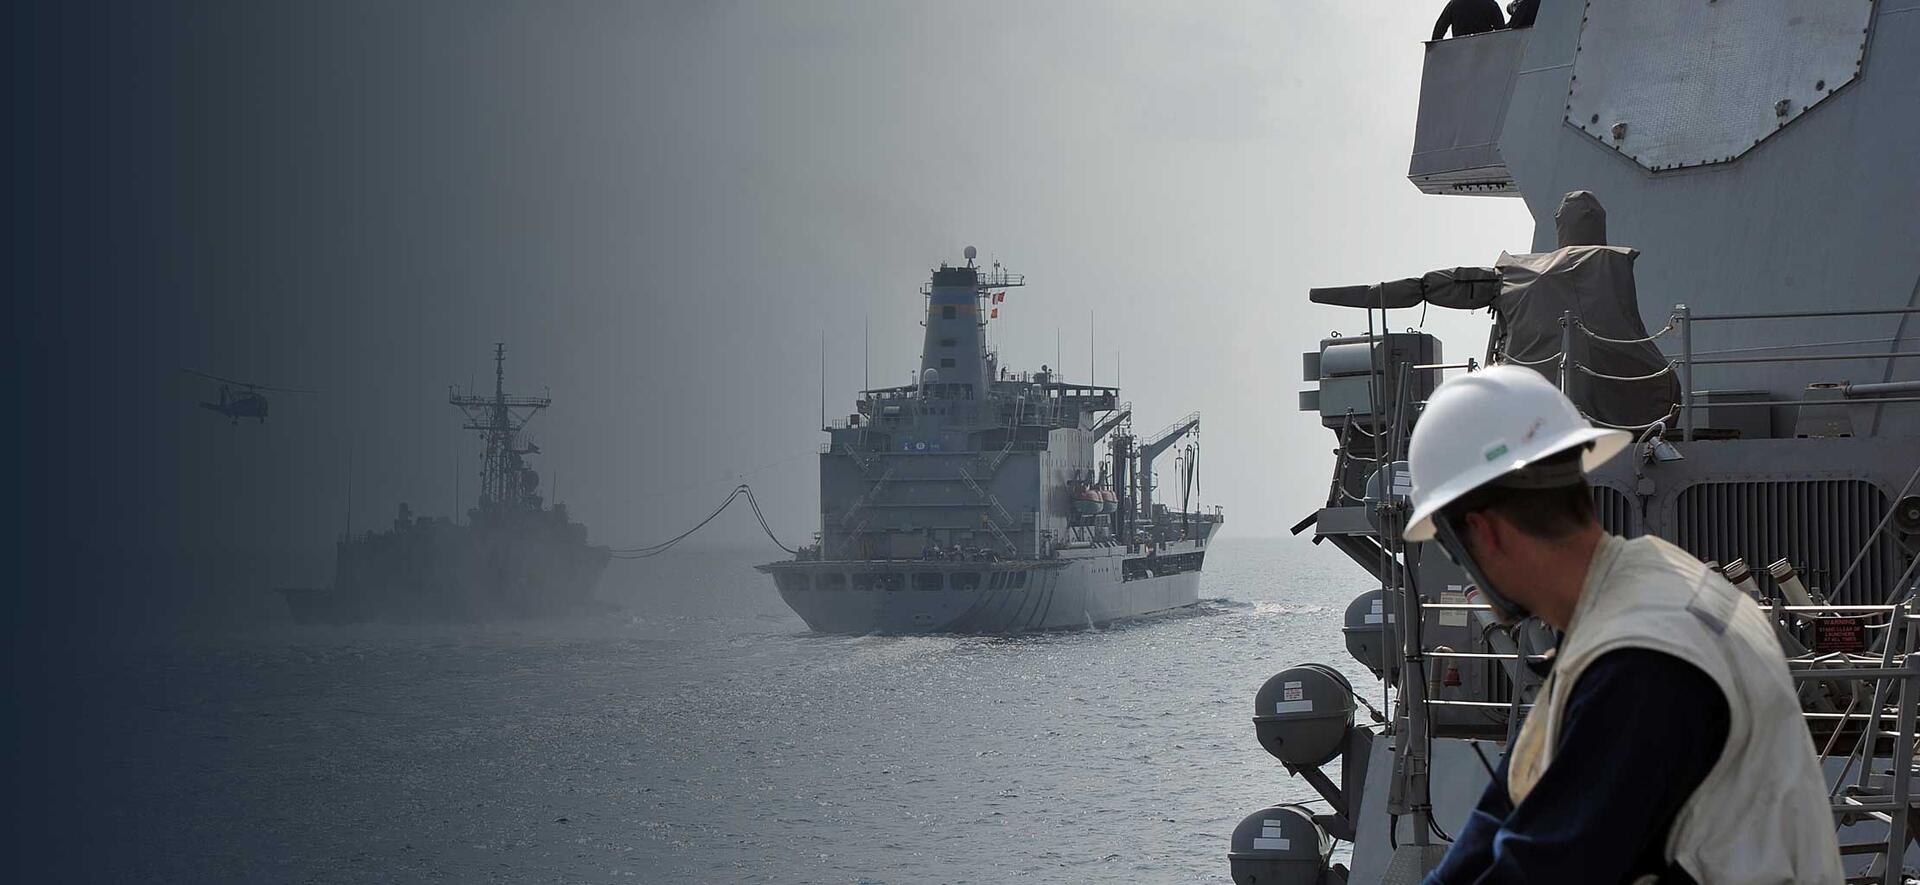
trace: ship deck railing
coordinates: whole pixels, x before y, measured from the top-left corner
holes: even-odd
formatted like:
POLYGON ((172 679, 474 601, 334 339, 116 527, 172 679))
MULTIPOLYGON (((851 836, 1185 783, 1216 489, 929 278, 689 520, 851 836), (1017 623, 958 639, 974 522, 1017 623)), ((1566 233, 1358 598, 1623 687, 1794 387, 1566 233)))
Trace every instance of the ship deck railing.
MULTIPOLYGON (((1682 403, 1679 417, 1682 441, 1692 441, 1695 432, 1694 373, 1696 366, 1838 360, 1887 360, 1889 365, 1896 359, 1920 358, 1920 352, 1889 352, 1852 354, 1784 354, 1713 359, 1700 359, 1692 344, 1694 324, 1711 322, 1908 315, 1920 314, 1920 307, 1864 308, 1831 310, 1696 314, 1684 303, 1675 305, 1668 328, 1679 330, 1681 352, 1671 363, 1680 373, 1682 403)), ((1716 403, 1716 406, 1746 407, 1805 406, 1806 400, 1769 400, 1763 401, 1716 403)), ((1872 395, 1855 400, 1872 404, 1920 402, 1920 396, 1905 397, 1872 395)), ((1839 346, 1858 342, 1813 342, 1804 347, 1839 346)), ((1842 388, 1842 402, 1852 398, 1850 387, 1842 388)), ((1920 382, 1915 382, 1909 392, 1920 393, 1920 382)))
MULTIPOLYGON (((1896 316, 1920 314, 1920 306, 1907 307, 1711 314, 1694 314, 1686 304, 1675 304, 1666 326, 1642 338, 1614 339, 1592 331, 1573 310, 1562 313, 1561 351, 1533 360, 1520 360, 1501 354, 1495 361, 1528 366, 1551 376, 1557 372, 1558 384, 1565 391, 1575 375, 1604 382, 1644 382, 1674 374, 1680 388, 1680 401, 1662 418, 1636 425, 1613 425, 1590 418, 1596 424, 1633 431, 1676 429, 1680 440, 1689 442, 1697 438, 1696 415, 1701 406, 1696 400, 1695 370, 1701 366, 1885 360, 1920 359, 1920 351, 1899 351, 1718 356, 1713 354, 1812 348, 1824 348, 1883 343, 1897 345, 1899 336, 1885 339, 1810 342, 1697 353, 1693 347, 1693 328, 1698 323, 1842 317, 1896 316), (1678 353, 1670 355, 1664 367, 1636 377, 1605 374, 1568 355, 1574 350, 1576 329, 1586 338, 1618 345, 1654 343, 1672 334, 1678 334, 1678 353)), ((1834 403, 1868 405, 1920 403, 1920 379, 1861 384, 1843 383, 1836 390, 1836 399, 1772 399, 1715 401, 1712 408, 1799 407, 1834 403)), ((1422 364, 1405 367, 1406 371, 1478 370, 1479 364, 1472 360, 1462 362, 1422 364)), ((1409 404, 1417 410, 1425 404, 1418 401, 1409 404)))

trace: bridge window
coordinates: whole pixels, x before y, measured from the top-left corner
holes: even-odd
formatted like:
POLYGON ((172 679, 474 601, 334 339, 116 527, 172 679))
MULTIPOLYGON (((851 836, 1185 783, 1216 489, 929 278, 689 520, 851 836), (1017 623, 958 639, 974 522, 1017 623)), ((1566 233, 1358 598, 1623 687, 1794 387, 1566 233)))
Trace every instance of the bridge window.
POLYGON ((1010 572, 1008 586, 1012 588, 1024 588, 1027 583, 1027 573, 1023 571, 1010 572))
POLYGON ((979 589, 982 577, 980 572, 955 572, 952 577, 953 589, 958 590, 970 591, 979 589))
POLYGON ((853 575, 852 582, 853 589, 857 591, 871 591, 875 589, 875 575, 871 573, 857 573, 853 575))
POLYGON ((940 364, 940 368, 953 368, 956 364, 956 360, 953 358, 942 358, 940 364))
POLYGON ((943 583, 943 578, 940 572, 920 572, 914 574, 914 585, 916 590, 929 591, 938 591, 942 589, 943 583))
POLYGON ((953 347, 957 345, 957 339, 949 337, 940 339, 939 345, 943 347, 953 347))
POLYGON ((845 574, 837 572, 825 573, 818 576, 816 583, 817 589, 836 591, 846 590, 847 584, 847 579, 845 574))
POLYGON ((998 590, 1003 588, 1006 582, 1007 574, 1003 572, 994 572, 989 576, 988 590, 998 590))

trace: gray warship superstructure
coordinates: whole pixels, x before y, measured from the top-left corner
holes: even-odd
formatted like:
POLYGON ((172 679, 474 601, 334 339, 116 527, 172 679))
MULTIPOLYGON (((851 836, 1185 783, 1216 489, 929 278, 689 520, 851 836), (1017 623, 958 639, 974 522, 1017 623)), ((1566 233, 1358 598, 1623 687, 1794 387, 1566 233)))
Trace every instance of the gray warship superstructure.
POLYGON ((504 382, 504 344, 495 344, 496 387, 490 395, 449 391, 449 402, 466 415, 465 429, 475 431, 484 442, 479 499, 463 522, 415 516, 403 502, 390 530, 348 534, 337 541, 334 587, 281 589, 296 621, 342 623, 372 620, 449 621, 526 617, 576 612, 598 607, 593 592, 611 556, 609 547, 589 545, 585 526, 570 520, 563 503, 544 504, 538 474, 525 459, 540 450, 522 435, 528 420, 551 404, 550 398, 508 395, 504 382))
POLYGON ((758 567, 773 576, 782 598, 816 631, 832 633, 996 633, 1078 627, 1169 611, 1194 604, 1209 540, 1224 519, 1220 511, 1197 509, 1197 412, 1148 437, 1136 436, 1117 387, 1069 383, 1051 366, 1029 374, 1005 371, 985 338, 994 303, 1025 280, 998 267, 978 267, 969 246, 964 266, 940 266, 921 290, 925 304, 924 351, 914 384, 863 391, 855 413, 824 428, 830 437, 819 458, 822 525, 817 542, 792 559, 758 567), (1184 442, 1176 457, 1180 505, 1156 504, 1155 460, 1184 442))
POLYGON ((1326 504, 1295 528, 1346 553, 1380 585, 1354 599, 1345 619, 1348 650, 1377 683, 1356 686, 1335 667, 1314 663, 1280 672, 1256 694, 1256 738, 1328 802, 1325 812, 1280 805, 1251 815, 1232 835, 1228 858, 1236 882, 1416 882, 1436 863, 1488 780, 1490 767, 1528 713, 1555 637, 1535 621, 1510 631, 1495 625, 1468 579, 1431 544, 1404 544, 1407 440, 1440 377, 1494 362, 1528 365, 1558 384, 1594 422, 1632 430, 1637 443, 1592 474, 1598 516, 1611 533, 1662 536, 1718 569, 1774 622, 1829 781, 1848 882, 1912 882, 1915 703, 1920 694, 1914 599, 1920 560, 1920 166, 1920 3, 1865 0, 1775 0, 1747 3, 1546 0, 1533 27, 1427 43, 1409 179, 1425 193, 1522 197, 1537 222, 1531 252, 1378 284, 1312 290, 1313 302, 1349 307, 1368 334, 1328 339, 1306 357, 1301 403, 1338 441, 1326 504), (1492 310, 1486 352, 1449 363, 1430 334, 1388 331, 1392 311, 1430 306, 1492 310), (1335 842, 1353 843, 1351 869, 1331 863, 1335 842), (1355 725, 1355 708, 1377 705, 1373 725, 1355 725))

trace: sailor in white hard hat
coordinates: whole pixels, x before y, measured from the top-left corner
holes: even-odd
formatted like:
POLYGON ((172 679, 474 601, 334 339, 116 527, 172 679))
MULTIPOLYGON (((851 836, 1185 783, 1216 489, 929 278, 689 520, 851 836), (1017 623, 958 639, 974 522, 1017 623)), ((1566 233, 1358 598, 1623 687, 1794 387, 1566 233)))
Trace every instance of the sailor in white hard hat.
POLYGON ((1412 510, 1405 539, 1437 542, 1467 573, 1503 622, 1536 616, 1562 634, 1547 681, 1499 771, 1428 883, 1581 882, 1793 883, 1842 881, 1842 869, 1825 785, 1778 642, 1763 613, 1696 558, 1656 537, 1626 539, 1606 533, 1596 520, 1585 472, 1619 453, 1631 440, 1626 432, 1594 427, 1545 377, 1525 367, 1498 366, 1448 380, 1434 392, 1411 435, 1412 510))

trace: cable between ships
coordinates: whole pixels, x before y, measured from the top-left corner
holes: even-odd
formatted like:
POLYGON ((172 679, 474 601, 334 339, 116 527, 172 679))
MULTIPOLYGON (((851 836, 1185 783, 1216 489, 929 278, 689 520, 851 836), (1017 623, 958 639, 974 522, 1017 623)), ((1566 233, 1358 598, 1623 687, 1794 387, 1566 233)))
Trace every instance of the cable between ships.
POLYGON ((757 502, 749 484, 743 483, 736 486, 714 511, 690 528, 668 540, 652 545, 618 548, 612 548, 613 559, 642 559, 660 555, 706 526, 719 516, 736 500, 744 496, 762 530, 773 543, 789 554, 797 554, 797 550, 786 546, 775 535, 757 502))

